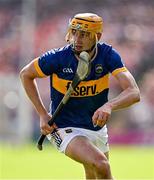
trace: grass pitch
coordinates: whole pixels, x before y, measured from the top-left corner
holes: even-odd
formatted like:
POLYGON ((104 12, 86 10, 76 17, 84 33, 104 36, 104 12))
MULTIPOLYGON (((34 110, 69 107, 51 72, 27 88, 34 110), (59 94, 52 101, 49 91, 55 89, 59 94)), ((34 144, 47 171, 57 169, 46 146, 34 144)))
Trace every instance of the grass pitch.
MULTIPOLYGON (((84 179, 84 172, 82 166, 63 155, 50 146, 44 144, 44 149, 42 152, 38 151, 35 145, 31 145, 22 147, 13 147, 1 145, 0 148, 0 179, 60 179, 84 179)), ((139 179, 137 180, 146 179, 154 179, 154 147, 150 147, 120 146, 110 146, 110 160, 113 176, 118 180, 118 179, 122 180, 127 179, 139 179)))

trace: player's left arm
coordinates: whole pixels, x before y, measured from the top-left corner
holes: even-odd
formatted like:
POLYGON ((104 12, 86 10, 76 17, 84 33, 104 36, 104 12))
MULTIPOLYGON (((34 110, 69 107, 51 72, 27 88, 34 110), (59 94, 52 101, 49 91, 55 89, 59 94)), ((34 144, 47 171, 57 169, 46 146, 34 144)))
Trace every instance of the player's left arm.
POLYGON ((109 100, 107 104, 109 104, 112 108, 112 110, 117 110, 128 107, 129 106, 139 101, 140 101, 140 92, 138 87, 136 83, 134 78, 129 71, 124 71, 126 72, 121 72, 116 75, 115 76, 115 77, 118 81, 121 88, 122 88, 122 92, 119 95, 113 99, 109 100))
POLYGON ((118 81, 121 88, 122 88, 122 92, 117 96, 109 101, 98 109, 96 110, 92 118, 94 125, 97 125, 103 127, 106 122, 110 116, 112 111, 118 110, 124 108, 125 108, 139 101, 140 101, 140 92, 138 87, 136 83, 134 78, 129 71, 123 71, 125 72, 121 72, 115 75, 115 77, 118 81))

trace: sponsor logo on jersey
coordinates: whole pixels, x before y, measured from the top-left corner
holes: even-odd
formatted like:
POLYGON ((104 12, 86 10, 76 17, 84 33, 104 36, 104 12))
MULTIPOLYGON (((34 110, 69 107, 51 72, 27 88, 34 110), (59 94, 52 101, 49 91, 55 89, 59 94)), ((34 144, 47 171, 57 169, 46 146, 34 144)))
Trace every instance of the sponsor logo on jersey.
POLYGON ((73 72, 72 68, 63 68, 63 73, 73 73, 73 72))
MULTIPOLYGON (((92 84, 94 85, 84 86, 85 85, 81 86, 78 86, 75 88, 73 93, 71 94, 74 96, 84 96, 93 95, 97 94, 96 89, 96 84, 92 84)), ((69 85, 70 87, 71 82, 68 82, 66 87, 68 91, 69 85)))
MULTIPOLYGON (((104 90, 108 88, 109 88, 109 74, 106 74, 106 75, 97 79, 93 80, 86 81, 82 81, 74 90, 74 91, 71 95, 71 97, 83 97, 94 96, 100 93, 104 90)), ((72 82, 72 81, 60 78, 55 74, 53 74, 52 79, 52 87, 59 92, 63 94, 65 94, 69 87, 72 82)))

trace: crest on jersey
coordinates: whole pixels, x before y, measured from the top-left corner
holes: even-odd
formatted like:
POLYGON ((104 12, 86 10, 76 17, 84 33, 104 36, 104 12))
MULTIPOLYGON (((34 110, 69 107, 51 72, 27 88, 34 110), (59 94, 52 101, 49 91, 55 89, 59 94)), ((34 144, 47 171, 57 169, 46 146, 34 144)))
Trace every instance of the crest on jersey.
POLYGON ((103 72, 103 68, 101 64, 97 64, 95 67, 95 73, 98 75, 102 73, 103 72))

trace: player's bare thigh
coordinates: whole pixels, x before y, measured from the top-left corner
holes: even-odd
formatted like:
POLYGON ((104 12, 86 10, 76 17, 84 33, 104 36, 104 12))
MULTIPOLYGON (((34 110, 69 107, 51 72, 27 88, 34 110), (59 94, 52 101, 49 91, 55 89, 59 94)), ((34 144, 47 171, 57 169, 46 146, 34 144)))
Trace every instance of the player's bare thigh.
POLYGON ((93 162, 99 160, 100 158, 106 160, 107 160, 106 156, 97 148, 91 143, 87 137, 82 136, 78 136, 71 140, 71 141, 68 145, 66 149, 65 154, 69 157, 83 164, 93 164, 93 162))

